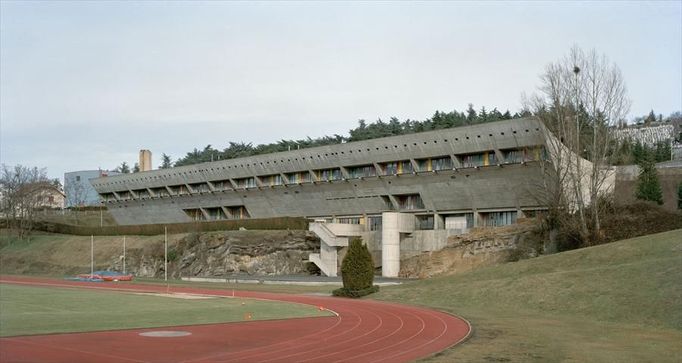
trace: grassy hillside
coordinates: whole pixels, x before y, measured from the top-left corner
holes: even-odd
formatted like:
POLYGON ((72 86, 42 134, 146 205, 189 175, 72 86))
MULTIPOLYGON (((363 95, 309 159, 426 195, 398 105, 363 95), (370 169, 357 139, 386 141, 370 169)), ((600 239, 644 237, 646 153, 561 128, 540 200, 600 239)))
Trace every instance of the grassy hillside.
MULTIPOLYGON (((35 232, 29 240, 20 240, 8 234, 6 230, 1 230, 0 235, 0 272, 7 274, 33 274, 56 275, 86 273, 90 271, 90 237, 35 232)), ((108 266, 122 254, 122 237, 114 236, 97 236, 94 240, 95 247, 94 251, 95 269, 104 269, 108 266)), ((156 245, 163 246, 163 236, 126 236, 126 246, 129 253, 134 250, 156 245)), ((169 235, 169 245, 174 245, 183 235, 169 235)))
POLYGON ((384 289, 374 298, 435 307, 460 315, 470 320, 476 331, 467 344, 449 350, 431 359, 438 361, 609 361, 617 362, 640 361, 666 361, 679 362, 682 358, 682 229, 668 232, 482 269, 454 276, 430 279, 384 289))

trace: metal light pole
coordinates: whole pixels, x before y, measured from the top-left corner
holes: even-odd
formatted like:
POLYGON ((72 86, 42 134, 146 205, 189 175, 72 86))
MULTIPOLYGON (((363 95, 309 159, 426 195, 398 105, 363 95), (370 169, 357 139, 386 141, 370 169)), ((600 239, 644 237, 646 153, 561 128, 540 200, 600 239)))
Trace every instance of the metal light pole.
POLYGON ((123 239, 123 273, 125 276, 126 270, 126 237, 124 234, 123 239))
POLYGON ((164 262, 164 280, 167 281, 167 264, 168 260, 167 256, 168 252, 167 237, 167 228, 168 227, 164 226, 164 247, 165 251, 164 262))
POLYGON ((94 273, 94 235, 91 235, 91 272, 90 277, 92 280, 94 273))

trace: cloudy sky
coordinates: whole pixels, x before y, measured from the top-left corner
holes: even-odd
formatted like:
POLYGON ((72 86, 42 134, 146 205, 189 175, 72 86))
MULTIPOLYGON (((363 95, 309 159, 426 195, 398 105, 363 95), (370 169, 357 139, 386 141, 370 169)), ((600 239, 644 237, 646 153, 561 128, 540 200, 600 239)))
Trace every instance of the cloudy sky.
POLYGON ((229 141, 262 142, 345 133, 361 119, 373 120, 391 117, 425 119, 436 110, 465 109, 468 103, 517 111, 520 106, 522 93, 534 93, 544 65, 563 56, 573 44, 605 54, 623 70, 633 104, 630 117, 646 114, 652 109, 665 115, 682 109, 682 2, 433 2, 423 3, 383 2, 327 3, 305 2, 259 3, 231 2, 15 2, 3 0, 0 6, 0 161, 5 164, 47 167, 50 177, 60 177, 68 171, 114 167, 122 162, 135 163, 139 148, 152 149, 155 167, 164 152, 176 159, 195 147, 225 147, 229 141))

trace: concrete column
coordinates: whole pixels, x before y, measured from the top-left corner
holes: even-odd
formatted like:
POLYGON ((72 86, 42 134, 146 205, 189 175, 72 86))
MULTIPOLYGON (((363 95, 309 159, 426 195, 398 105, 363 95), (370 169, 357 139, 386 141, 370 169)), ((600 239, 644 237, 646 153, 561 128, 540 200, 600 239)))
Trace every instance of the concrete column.
POLYGON ((473 213, 473 217, 474 227, 478 227, 482 226, 482 222, 480 213, 476 210, 474 210, 473 213))
POLYGON ((329 246, 322 241, 320 251, 320 257, 323 264, 327 267, 328 271, 327 276, 334 277, 338 275, 338 259, 337 248, 333 246, 329 246))
POLYGON ((444 218, 442 215, 435 213, 434 216, 434 230, 443 229, 445 229, 445 223, 444 218))
POLYGON ((400 224, 399 226, 400 213, 394 212, 384 212, 382 215, 382 277, 398 277, 400 269, 400 224))

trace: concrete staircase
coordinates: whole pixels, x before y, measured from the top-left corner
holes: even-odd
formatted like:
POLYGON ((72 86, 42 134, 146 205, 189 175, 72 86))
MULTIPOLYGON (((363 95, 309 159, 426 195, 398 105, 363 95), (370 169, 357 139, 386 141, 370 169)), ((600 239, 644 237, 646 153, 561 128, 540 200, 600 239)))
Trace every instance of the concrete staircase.
POLYGON ((309 260, 317 265, 325 276, 335 277, 338 273, 338 248, 348 246, 349 237, 354 236, 360 236, 364 229, 364 225, 358 225, 334 223, 314 222, 309 224, 309 230, 316 234, 321 239, 320 253, 309 254, 309 260))

